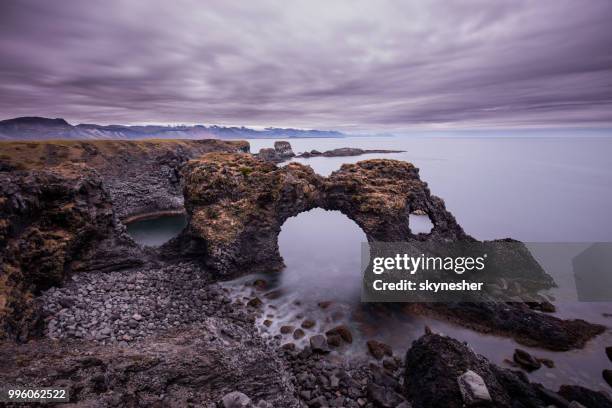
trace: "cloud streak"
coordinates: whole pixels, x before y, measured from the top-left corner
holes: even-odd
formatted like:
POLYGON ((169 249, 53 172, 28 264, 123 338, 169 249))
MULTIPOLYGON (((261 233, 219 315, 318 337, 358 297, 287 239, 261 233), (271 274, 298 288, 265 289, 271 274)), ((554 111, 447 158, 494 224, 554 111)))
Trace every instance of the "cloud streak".
POLYGON ((327 128, 348 131, 382 130, 399 131, 414 128, 584 126, 612 127, 612 3, 606 0, 584 2, 548 0, 538 1, 399 2, 395 1, 297 2, 267 1, 250 2, 148 1, 63 2, 5 0, 0 5, 0 113, 3 118, 27 115, 62 117, 74 122, 122 123, 167 122, 267 125, 327 128))

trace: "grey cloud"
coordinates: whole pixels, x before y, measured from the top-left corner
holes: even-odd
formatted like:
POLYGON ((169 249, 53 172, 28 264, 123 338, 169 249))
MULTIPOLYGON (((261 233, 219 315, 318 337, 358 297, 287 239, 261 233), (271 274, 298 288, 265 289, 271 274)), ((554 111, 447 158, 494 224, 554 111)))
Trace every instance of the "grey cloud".
POLYGON ((73 122, 124 123, 157 122, 213 123, 310 127, 346 130, 402 130, 417 127, 471 127, 612 126, 612 2, 600 0, 586 2, 546 0, 538 1, 399 2, 395 1, 298 2, 266 1, 251 2, 147 1, 63 2, 4 0, 0 7, 0 117, 31 115, 64 117, 73 122))

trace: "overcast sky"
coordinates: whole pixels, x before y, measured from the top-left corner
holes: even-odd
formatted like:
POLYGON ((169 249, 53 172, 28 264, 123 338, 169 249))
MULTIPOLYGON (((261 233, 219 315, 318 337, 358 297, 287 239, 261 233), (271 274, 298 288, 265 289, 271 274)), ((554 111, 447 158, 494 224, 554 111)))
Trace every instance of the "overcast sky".
POLYGON ((28 115, 66 118, 73 123, 204 123, 285 126, 361 131, 393 131, 425 128, 612 127, 612 0, 456 1, 250 1, 92 1, 2 0, 0 4, 0 119, 28 115))

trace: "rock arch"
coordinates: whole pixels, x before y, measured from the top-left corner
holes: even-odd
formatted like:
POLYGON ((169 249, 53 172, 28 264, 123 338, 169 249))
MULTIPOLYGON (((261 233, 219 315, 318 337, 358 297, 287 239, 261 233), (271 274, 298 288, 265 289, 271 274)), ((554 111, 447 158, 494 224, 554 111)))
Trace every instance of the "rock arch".
POLYGON ((183 169, 185 200, 189 224, 178 241, 182 253, 202 258, 211 269, 221 276, 230 276, 253 272, 281 270, 284 265, 278 249, 278 236, 285 219, 317 207, 329 210, 338 210, 355 222, 366 234, 368 241, 404 241, 425 239, 409 231, 408 213, 417 210, 427 213, 435 226, 426 239, 470 239, 446 209, 441 199, 431 195, 426 183, 420 180, 417 168, 406 162, 378 159, 346 164, 328 177, 319 176, 308 166, 293 162, 281 168, 247 154, 229 153, 209 153, 198 160, 190 161, 183 169))

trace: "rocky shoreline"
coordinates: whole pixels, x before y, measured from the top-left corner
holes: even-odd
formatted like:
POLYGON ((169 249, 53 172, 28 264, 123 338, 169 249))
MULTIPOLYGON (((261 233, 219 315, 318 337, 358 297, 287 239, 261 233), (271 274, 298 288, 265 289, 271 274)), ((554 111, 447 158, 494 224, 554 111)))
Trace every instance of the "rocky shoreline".
MULTIPOLYGON (((524 373, 495 366, 458 341, 426 331, 403 356, 384 344, 371 339, 359 357, 341 353, 354 340, 350 329, 341 325, 323 330, 303 318, 299 326, 281 326, 277 334, 266 329, 267 315, 256 286, 248 287, 248 297, 238 298, 219 282, 226 279, 259 270, 273 271, 283 269, 277 239, 281 224, 288 217, 315 207, 338 210, 355 220, 370 239, 420 241, 428 239, 472 240, 445 208, 443 200, 432 195, 412 164, 389 160, 370 160, 344 166, 327 178, 315 174, 309 167, 294 162, 284 167, 243 152, 249 145, 212 141, 200 143, 190 151, 180 142, 162 146, 137 142, 114 142, 109 146, 82 142, 80 146, 49 143, 32 147, 19 144, 15 147, 46 151, 53 165, 38 162, 17 166, 12 160, 2 164, 0 174, 0 259, 2 266, 0 293, 0 384, 68 387, 72 402, 81 406, 330 407, 446 407, 479 406, 523 407, 540 406, 575 407, 612 406, 606 394, 568 385, 555 392, 530 382, 524 373), (189 225, 179 237, 158 250, 139 247, 126 234, 122 220, 152 212, 181 210, 183 191, 189 225), (428 215, 435 226, 428 235, 411 233, 406 215, 418 211, 428 215)), ((506 303, 487 307, 470 304, 416 305, 413 312, 435 315, 475 329, 484 329, 558 351, 579 348, 606 328, 581 321, 564 321, 534 309, 536 305, 506 303)), ((291 147, 280 143, 274 154, 292 155, 291 147)), ((519 353, 518 361, 530 363, 530 358, 519 353)))

